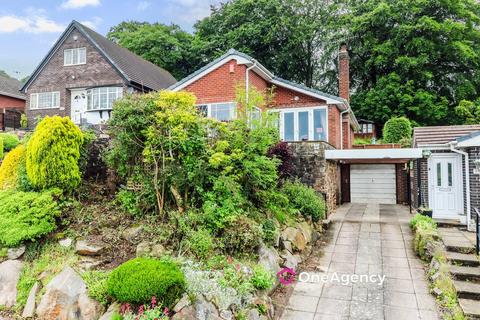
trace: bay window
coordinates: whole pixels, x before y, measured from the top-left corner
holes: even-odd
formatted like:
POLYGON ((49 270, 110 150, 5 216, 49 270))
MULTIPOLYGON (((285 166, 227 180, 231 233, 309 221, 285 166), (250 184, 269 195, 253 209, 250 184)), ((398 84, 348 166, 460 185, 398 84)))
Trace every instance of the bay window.
POLYGON ((60 92, 44 92, 40 93, 34 93, 30 95, 30 109, 44 109, 59 108, 60 106, 60 92))
POLYGON ((100 87, 98 88, 94 88, 87 90, 87 111, 104 110, 111 110, 114 101, 122 97, 123 95, 123 88, 119 87, 100 87))
POLYGON ((283 141, 327 141, 328 137, 327 118, 327 111, 326 107, 314 107, 312 108, 303 108, 281 109, 275 112, 280 112, 280 136, 283 141))

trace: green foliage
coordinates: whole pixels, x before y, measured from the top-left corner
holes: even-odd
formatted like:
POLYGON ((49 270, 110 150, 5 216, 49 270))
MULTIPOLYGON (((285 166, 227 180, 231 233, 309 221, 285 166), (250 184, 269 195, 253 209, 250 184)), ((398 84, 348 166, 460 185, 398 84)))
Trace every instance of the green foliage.
POLYGON ((282 191, 288 198, 293 207, 299 211, 304 217, 310 217, 313 221, 317 221, 324 218, 326 208, 324 199, 317 194, 314 189, 306 186, 300 182, 296 181, 297 182, 286 182, 282 188, 282 191))
POLYGON ((372 143, 372 139, 368 138, 356 138, 355 137, 353 145, 354 144, 355 145, 367 145, 372 143))
POLYGON ((169 314, 165 314, 165 308, 161 306, 152 307, 151 305, 144 305, 143 308, 142 312, 140 312, 136 314, 130 310, 128 310, 124 315, 123 313, 123 317, 119 315, 118 314, 119 318, 115 318, 115 314, 113 319, 124 320, 166 320, 170 319, 168 315, 169 314))
POLYGON ((92 143, 95 141, 96 137, 95 133, 91 130, 85 130, 87 131, 82 131, 83 136, 83 140, 80 146, 80 154, 78 162, 79 169, 82 174, 85 173, 89 159, 89 149, 92 143))
POLYGON ((109 276, 109 272, 103 271, 87 271, 82 274, 82 277, 86 284, 88 292, 89 297, 95 300, 104 305, 107 305, 109 301, 107 281, 109 276))
POLYGON ((428 261, 431 257, 428 255, 432 254, 426 248, 431 247, 440 239, 436 224, 432 218, 428 217, 418 214, 417 214, 411 219, 410 225, 415 232, 414 245, 414 250, 423 260, 428 261))
POLYGON ((251 281, 251 277, 249 273, 245 272, 244 268, 242 268, 240 264, 227 264, 223 270, 223 275, 220 281, 220 285, 226 288, 230 287, 235 289, 240 296, 244 296, 254 291, 254 287, 251 281))
POLYGON ((15 246, 26 240, 34 240, 54 230, 56 227, 55 219, 60 213, 57 202, 53 198, 59 194, 59 190, 52 190, 39 193, 33 192, 9 191, 0 191, 0 243, 7 246, 15 246))
POLYGON ((200 229, 196 231, 191 231, 188 236, 186 243, 188 250, 198 258, 204 260, 210 257, 213 252, 215 248, 215 244, 213 238, 209 230, 204 229, 200 229))
POLYGON ((425 229, 429 229, 433 230, 437 228, 436 223, 432 218, 420 214, 416 214, 412 219, 410 222, 410 226, 411 226, 413 230, 417 230, 419 228, 425 229))
POLYGON ((78 163, 80 155, 80 147, 83 142, 83 135, 79 128, 67 117, 63 118, 58 116, 49 117, 47 116, 38 124, 33 134, 28 142, 26 157, 26 168, 28 177, 32 185, 39 190, 55 187, 67 191, 71 191, 80 183, 81 177, 78 163))
POLYGON ((23 113, 21 114, 20 125, 22 129, 26 129, 28 126, 28 120, 26 114, 23 113))
POLYGON ((384 142, 389 143, 399 143, 403 139, 411 137, 412 133, 412 127, 410 122, 407 118, 403 117, 393 117, 386 122, 383 131, 383 138, 384 142))
POLYGON ((272 219, 268 219, 263 222, 262 226, 263 238, 264 242, 268 244, 273 245, 278 234, 279 234, 279 230, 278 230, 276 221, 272 219))
POLYGON ((0 139, 0 159, 3 159, 4 155, 4 144, 3 139, 0 139))
POLYGON ((456 116, 457 116, 462 124, 480 124, 480 98, 474 102, 466 100, 462 100, 455 109, 456 116))
POLYGON ((251 281, 254 287, 259 290, 266 290, 271 288, 274 284, 275 279, 273 275, 261 265, 258 265, 253 268, 253 274, 251 280, 251 281))
POLYGON ((20 142, 20 141, 17 135, 16 134, 6 133, 0 133, 0 137, 3 141, 4 149, 4 151, 8 151, 7 152, 15 148, 20 142))
POLYGON ((157 298, 160 304, 170 307, 179 299, 185 290, 185 282, 184 275, 175 263, 168 261, 163 261, 146 258, 137 258, 126 262, 111 272, 107 283, 109 295, 121 302, 125 302, 137 304, 141 304, 149 302, 154 295, 157 298))
POLYGON ((226 253, 233 255, 243 255, 253 253, 260 244, 262 237, 262 230, 260 225, 253 220, 243 216, 241 216, 233 223, 225 228, 221 236, 222 245, 226 253))
POLYGON ((19 180, 19 171, 21 163, 25 161, 25 148, 23 145, 19 145, 14 149, 7 154, 0 167, 0 189, 4 190, 7 189, 12 189, 17 187, 19 180))

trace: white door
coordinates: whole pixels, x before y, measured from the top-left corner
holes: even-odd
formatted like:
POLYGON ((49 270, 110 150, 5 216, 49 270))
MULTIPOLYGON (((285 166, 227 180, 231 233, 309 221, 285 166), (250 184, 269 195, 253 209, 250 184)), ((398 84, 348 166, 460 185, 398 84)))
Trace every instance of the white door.
POLYGON ((463 214, 463 204, 462 200, 463 186, 463 181, 461 163, 461 155, 453 153, 444 153, 442 154, 432 154, 429 160, 428 177, 429 175, 429 202, 432 210, 434 218, 445 219, 459 219, 461 214, 463 214))
POLYGON ((369 203, 392 204, 396 204, 396 183, 395 164, 352 164, 350 168, 350 181, 351 203, 369 203))
POLYGON ((87 108, 87 105, 86 90, 72 90, 71 93, 71 118, 74 123, 79 125, 82 121, 82 117, 87 108))

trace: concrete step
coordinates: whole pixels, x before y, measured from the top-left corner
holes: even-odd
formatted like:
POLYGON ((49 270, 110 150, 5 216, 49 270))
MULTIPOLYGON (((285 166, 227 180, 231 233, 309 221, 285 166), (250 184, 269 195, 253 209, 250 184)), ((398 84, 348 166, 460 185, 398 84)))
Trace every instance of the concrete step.
POLYGON ((480 284, 471 282, 463 281, 459 281, 455 280, 454 282, 454 286, 458 295, 458 297, 463 299, 480 300, 480 284))
POLYGON ((465 266, 471 266, 475 267, 480 265, 480 262, 478 258, 473 254, 466 254, 455 252, 448 251, 446 255, 448 260, 450 260, 453 264, 465 266))
POLYGON ((441 228, 463 228, 466 226, 460 222, 460 220, 439 219, 435 219, 435 223, 436 222, 438 227, 441 228))
POLYGON ((475 247, 465 243, 460 243, 448 242, 444 241, 445 246, 447 251, 455 252, 459 253, 468 254, 474 254, 475 252, 475 247))
POLYGON ((465 315, 468 319, 480 319, 480 304, 479 302, 475 300, 465 299, 459 299, 459 303, 461 308, 465 315))
POLYGON ((476 283, 480 282, 480 267, 457 266, 451 266, 450 271, 452 275, 456 280, 467 281, 476 282, 476 283))

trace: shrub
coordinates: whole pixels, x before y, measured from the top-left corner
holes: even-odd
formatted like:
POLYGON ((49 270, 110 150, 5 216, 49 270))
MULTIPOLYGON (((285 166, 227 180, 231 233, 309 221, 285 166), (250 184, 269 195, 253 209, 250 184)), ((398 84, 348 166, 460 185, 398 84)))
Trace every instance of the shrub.
POLYGON ((3 139, 0 139, 0 159, 3 159, 4 155, 4 146, 3 139))
POLYGON ((295 182, 286 182, 282 188, 282 192, 287 196, 289 200, 292 204, 295 209, 299 210, 301 214, 305 217, 311 217, 312 221, 317 221, 323 218, 325 213, 326 208, 324 199, 322 197, 318 196, 315 190, 297 181, 295 182))
POLYGON ((26 129, 28 126, 28 120, 26 114, 21 113, 23 114, 21 114, 20 124, 21 128, 26 129))
POLYGON ((169 261, 163 261, 147 258, 136 258, 126 262, 111 272, 107 282, 108 291, 109 295, 121 302, 139 304, 148 303, 153 296, 159 298, 159 303, 170 308, 182 294, 185 290, 185 279, 183 274, 180 270, 177 265, 169 261))
POLYGON ((279 232, 276 225, 275 220, 271 219, 267 219, 263 222, 262 227, 263 235, 263 239, 265 243, 273 245, 275 241, 275 238, 278 236, 279 232))
POLYGON ((411 137, 412 131, 412 126, 410 120, 404 117, 393 117, 385 123, 383 130, 383 139, 385 143, 399 143, 403 138, 407 138, 411 137))
POLYGON ((1 133, 1 138, 3 141, 4 149, 5 151, 9 151, 15 148, 20 142, 20 141, 17 135, 9 133, 1 133))
POLYGON ((273 146, 268 150, 267 155, 272 158, 276 158, 281 161, 278 167, 278 174, 280 178, 286 178, 292 176, 294 172, 293 157, 292 151, 289 147, 287 142, 282 141, 273 146))
POLYGON ((26 165, 27 174, 30 181, 35 188, 40 190, 52 187, 57 187, 67 191, 73 190, 81 181, 81 177, 78 163, 80 155, 80 147, 83 142, 83 135, 79 128, 67 117, 63 118, 58 116, 49 117, 47 116, 39 123, 29 141, 27 146, 26 165))
POLYGON ((88 292, 89 297, 99 302, 105 306, 109 302, 107 289, 107 284, 109 273, 104 271, 87 271, 82 274, 82 277, 86 284, 88 292))
POLYGON ((256 289, 263 290, 270 289, 274 284, 274 278, 272 274, 262 266, 258 265, 253 268, 253 275, 251 279, 251 282, 256 289))
POLYGON ((33 240, 54 230, 56 226, 55 219, 60 213, 57 202, 54 200, 54 196, 58 195, 59 190, 53 190, 40 193, 34 192, 8 191, 0 191, 0 243, 12 247, 17 245, 26 240, 33 240))
POLYGON ((412 219, 410 223, 411 227, 415 231, 414 244, 414 250, 423 260, 428 261, 431 257, 440 238, 437 228, 436 224, 432 218, 418 214, 416 214, 412 219))
POLYGON ((241 216, 238 220, 226 227, 221 238, 225 250, 228 254, 235 255, 239 255, 253 253, 260 244, 262 237, 261 227, 253 220, 243 216, 241 216))
POLYGON ((25 148, 23 145, 19 145, 14 149, 10 152, 6 156, 0 167, 0 189, 10 189, 14 188, 18 185, 19 175, 19 171, 21 163, 25 160, 25 148))
POLYGON ((190 252, 200 259, 205 259, 209 257, 215 248, 214 241, 209 231, 205 229, 200 229, 196 231, 191 231, 187 239, 187 245, 190 252))

